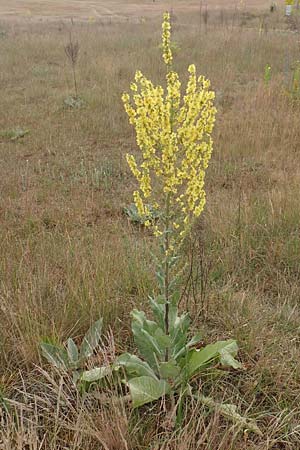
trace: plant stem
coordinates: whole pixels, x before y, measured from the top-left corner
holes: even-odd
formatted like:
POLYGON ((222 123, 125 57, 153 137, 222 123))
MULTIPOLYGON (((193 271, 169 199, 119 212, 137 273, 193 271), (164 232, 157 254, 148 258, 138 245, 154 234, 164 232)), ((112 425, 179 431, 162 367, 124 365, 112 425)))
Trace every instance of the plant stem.
POLYGON ((74 81, 74 85, 76 98, 78 98, 78 93, 77 84, 76 75, 75 64, 72 62, 73 77, 74 81))
MULTIPOLYGON (((170 204, 170 192, 166 196, 166 209, 165 207, 166 215, 165 221, 164 240, 165 264, 164 278, 164 282, 165 312, 165 331, 166 335, 169 335, 169 299, 170 295, 169 288, 170 264, 169 257, 170 243, 169 238, 170 204)), ((165 355, 165 361, 167 362, 169 359, 169 353, 167 347, 165 355)))
MULTIPOLYGON (((169 311, 170 291, 169 287, 170 281, 170 261, 169 257, 170 247, 170 214, 171 192, 167 192, 165 199, 165 220, 164 241, 165 263, 164 280, 164 284, 165 310, 165 332, 168 337, 170 333, 169 318, 169 311)), ((170 120, 171 124, 171 133, 173 130, 173 102, 171 108, 170 120)), ((165 362, 168 362, 169 358, 169 350, 170 349, 166 348, 165 357, 165 362)), ((167 75, 172 71, 172 64, 167 64, 167 75)))

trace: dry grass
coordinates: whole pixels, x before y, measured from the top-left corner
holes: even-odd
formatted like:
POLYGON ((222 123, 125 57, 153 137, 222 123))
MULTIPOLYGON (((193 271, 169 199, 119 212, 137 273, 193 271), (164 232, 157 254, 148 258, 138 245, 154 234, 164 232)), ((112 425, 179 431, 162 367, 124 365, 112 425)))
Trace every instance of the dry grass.
POLYGON ((280 10, 275 13, 229 9, 223 7, 209 12, 208 24, 199 21, 199 14, 175 13, 174 38, 180 47, 176 59, 176 68, 184 79, 189 62, 195 62, 199 70, 210 78, 217 93, 218 119, 214 135, 215 151, 207 178, 208 201, 205 213, 195 230, 194 257, 195 284, 186 301, 194 319, 194 326, 203 330, 206 341, 231 336, 238 340, 246 371, 226 374, 215 385, 214 380, 203 380, 200 388, 216 397, 240 405, 241 411, 258 419, 264 437, 242 434, 216 414, 210 415, 198 404, 190 404, 181 432, 175 433, 165 428, 163 414, 159 408, 132 413, 127 405, 111 403, 109 408, 96 402, 83 401, 66 380, 35 368, 46 365, 39 357, 38 344, 43 337, 63 341, 70 335, 80 338, 90 322, 104 314, 107 329, 113 327, 117 353, 132 345, 129 330, 129 312, 133 305, 143 304, 154 286, 154 277, 149 250, 154 244, 148 234, 131 226, 122 213, 122 207, 130 202, 134 182, 124 162, 124 153, 135 147, 133 132, 128 125, 120 98, 138 67, 154 81, 162 80, 163 72, 159 49, 160 19, 137 24, 108 24, 94 23, 73 25, 73 32, 80 45, 80 56, 77 68, 79 93, 86 105, 78 109, 64 108, 64 99, 72 94, 72 74, 64 53, 64 46, 68 41, 69 23, 25 24, 3 23, 0 28, 1 50, 1 103, 0 130, 29 129, 30 133, 12 142, 4 133, 0 139, 0 317, 0 387, 13 402, 9 415, 1 417, 0 448, 7 450, 67 449, 78 450, 112 449, 217 450, 295 450, 300 448, 299 409, 300 354, 299 181, 300 103, 288 95, 292 63, 299 58, 299 35, 294 32, 298 22, 286 23, 280 10), (272 80, 267 87, 262 80, 266 63, 272 66, 272 80))
POLYGON ((38 0, 27 0, 26 3, 22 0, 2 0, 0 6, 0 14, 3 20, 14 21, 18 20, 22 21, 26 20, 31 22, 42 21, 55 21, 67 19, 71 17, 81 21, 93 21, 95 20, 103 22, 137 22, 143 18, 159 17, 166 9, 172 9, 179 13, 199 13, 199 9, 213 11, 225 8, 230 11, 245 10, 262 9, 260 8, 268 9, 270 5, 268 0, 248 0, 247 5, 240 3, 235 0, 211 0, 207 2, 203 0, 187 0, 183 2, 176 0, 163 0, 157 1, 139 0, 138 4, 135 0, 111 0, 108 2, 104 0, 68 0, 68 2, 61 0, 44 0, 41 2, 38 0))

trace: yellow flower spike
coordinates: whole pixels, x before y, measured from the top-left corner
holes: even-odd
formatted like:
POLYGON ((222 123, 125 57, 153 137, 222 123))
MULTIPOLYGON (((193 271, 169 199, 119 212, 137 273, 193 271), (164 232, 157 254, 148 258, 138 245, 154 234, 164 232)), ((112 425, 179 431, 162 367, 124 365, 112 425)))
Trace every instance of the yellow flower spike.
POLYGON ((145 210, 143 202, 139 192, 137 191, 136 190, 133 194, 134 200, 135 205, 140 216, 143 217, 146 215, 145 212, 145 210))
POLYGON ((195 75, 196 71, 196 68, 194 64, 191 64, 188 68, 188 72, 191 74, 195 75))
POLYGON ((127 162, 134 176, 139 180, 141 177, 141 173, 137 166, 134 156, 132 155, 127 154, 126 156, 127 162))
POLYGON ((171 34, 170 15, 167 11, 163 16, 163 20, 162 29, 163 30, 162 37, 163 58, 164 61, 167 66, 171 66, 173 58, 171 48, 171 41, 170 43, 171 34))
MULTIPOLYGON (((215 94, 210 89, 210 82, 205 77, 196 75, 195 64, 188 67, 189 77, 185 94, 181 95, 181 85, 178 74, 171 69, 172 60, 170 15, 165 13, 162 28, 162 40, 163 58, 167 66, 166 85, 166 92, 160 85, 156 86, 138 70, 135 75, 135 82, 131 84, 132 95, 123 94, 122 98, 130 123, 135 126, 137 144, 140 149, 141 159, 137 159, 132 155, 127 155, 127 161, 130 168, 139 185, 139 190, 134 192, 134 201, 139 213, 143 217, 151 216, 150 212, 145 203, 150 204, 162 213, 162 217, 166 216, 166 199, 168 199, 169 225, 172 230, 172 235, 170 245, 177 244, 183 239, 189 231, 195 217, 199 217, 205 207, 205 193, 204 186, 205 172, 208 166, 212 151, 213 144, 211 136, 215 120, 216 110, 214 103, 215 94)), ((160 219, 155 223, 149 219, 146 226, 153 226, 154 236, 160 236, 164 233, 165 221, 160 219)))

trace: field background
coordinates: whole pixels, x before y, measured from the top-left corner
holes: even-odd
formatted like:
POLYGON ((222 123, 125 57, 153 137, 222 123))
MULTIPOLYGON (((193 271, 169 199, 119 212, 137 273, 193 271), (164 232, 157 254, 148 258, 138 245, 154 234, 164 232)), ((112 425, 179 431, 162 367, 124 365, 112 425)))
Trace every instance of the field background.
MULTIPOLYGON (((2 0, 0 7, 0 14, 2 19, 10 19, 14 20, 29 17, 33 20, 55 20, 73 17, 79 20, 87 20, 93 18, 99 20, 103 20, 107 19, 115 21, 126 20, 132 21, 141 16, 150 17, 161 15, 161 13, 172 8, 178 12, 188 12, 192 13, 199 10, 200 1, 161 0, 151 1, 143 0, 139 1, 121 0, 111 0, 107 1, 99 0, 27 0, 11 0, 13 1, 2 0)), ((207 2, 203 1, 203 5, 207 5, 208 9, 213 10, 218 10, 222 8, 231 9, 235 9, 247 3, 247 9, 255 8, 264 9, 268 8, 270 4, 270 0, 251 0, 247 2, 233 0, 211 0, 207 2)))
MULTIPOLYGON (((0 450, 88 450, 105 449, 296 450, 300 448, 299 410, 300 388, 300 271, 299 266, 300 238, 299 91, 292 92, 293 72, 300 57, 299 18, 296 13, 289 21, 284 17, 283 2, 270 14, 270 1, 211 1, 206 9, 205 2, 162 1, 120 2, 73 1, 0 1, 0 392, 12 401, 16 413, 0 419, 0 450), (199 72, 209 77, 216 92, 218 113, 214 137, 214 151, 207 177, 207 207, 194 231, 192 250, 187 249, 186 257, 194 260, 194 286, 184 300, 192 316, 194 328, 202 331, 205 342, 231 337, 237 338, 245 370, 234 374, 228 373, 216 384, 205 378, 198 387, 216 398, 238 404, 241 412, 257 419, 263 433, 262 437, 240 433, 217 413, 208 415, 197 405, 190 405, 181 433, 175 434, 165 427, 161 412, 133 414, 125 404, 107 408, 99 402, 83 405, 69 385, 61 386, 58 375, 40 357, 39 342, 45 338, 63 343, 70 335, 80 340, 87 327, 101 315, 105 318, 105 331, 109 334, 107 352, 113 354, 132 348, 129 311, 135 306, 147 307, 147 297, 155 287, 154 270, 150 255, 155 243, 149 233, 130 224, 121 209, 131 202, 135 183, 125 163, 125 152, 137 152, 133 131, 128 124, 120 98, 139 68, 155 82, 163 83, 164 69, 160 54, 161 12, 171 8, 176 52, 175 67, 185 82, 189 63, 194 62, 199 72), (70 32, 81 48, 77 69, 79 95, 85 103, 81 108, 67 108, 64 101, 73 95, 72 72, 64 51, 70 32), (12 139, 11 131, 19 128, 29 131, 23 138, 12 139), (267 63, 271 65, 271 80, 266 84, 264 74, 267 63)), ((93 363, 101 362, 101 351, 93 363)))

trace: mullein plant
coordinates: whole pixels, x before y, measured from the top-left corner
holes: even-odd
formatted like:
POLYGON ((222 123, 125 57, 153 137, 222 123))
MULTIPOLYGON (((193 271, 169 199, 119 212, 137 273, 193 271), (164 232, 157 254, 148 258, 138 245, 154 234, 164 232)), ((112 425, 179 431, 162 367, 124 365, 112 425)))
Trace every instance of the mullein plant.
MULTIPOLYGON (((140 151, 139 158, 127 153, 127 162, 139 186, 133 196, 139 216, 145 218, 144 224, 151 229, 160 242, 161 255, 155 258, 157 268, 158 294, 149 298, 153 319, 149 320, 144 312, 133 309, 132 314, 132 332, 141 357, 127 353, 120 356, 114 364, 115 369, 123 368, 134 408, 170 395, 170 404, 174 406, 173 415, 180 419, 183 402, 187 395, 194 395, 190 380, 217 364, 238 369, 242 365, 235 359, 238 349, 235 340, 220 341, 201 348, 199 344, 202 339, 200 335, 190 337, 190 319, 188 313, 179 314, 179 302, 181 297, 180 280, 183 243, 188 237, 194 222, 203 212, 206 199, 204 186, 205 174, 212 154, 213 142, 211 136, 215 122, 216 110, 214 103, 215 94, 210 88, 210 81, 203 76, 197 76, 195 65, 188 67, 189 77, 185 93, 181 94, 181 83, 178 75, 173 68, 170 16, 165 12, 162 27, 162 44, 163 58, 166 68, 166 88, 155 85, 138 70, 135 75, 135 80, 130 86, 131 94, 124 93, 122 99, 130 122, 135 128, 137 145, 140 151), (148 204, 160 212, 158 220, 152 220, 148 204)), ((244 418, 238 414, 234 405, 217 404, 210 398, 198 394, 198 399, 211 408, 214 404, 220 412, 254 431, 259 432, 255 423, 244 418)))
POLYGON ((170 309, 178 292, 172 292, 172 273, 177 268, 179 250, 192 225, 194 219, 200 216, 205 204, 204 176, 212 153, 212 142, 211 135, 215 119, 216 109, 213 104, 215 94, 210 89, 210 82, 202 76, 197 78, 195 66, 189 65, 189 78, 185 95, 181 98, 181 85, 178 75, 172 68, 173 58, 171 48, 171 29, 168 12, 164 15, 162 41, 163 59, 167 69, 166 80, 166 93, 162 86, 155 86, 138 70, 135 76, 135 82, 131 84, 132 99, 128 93, 123 94, 123 102, 131 124, 135 126, 137 142, 142 154, 141 162, 138 164, 134 155, 127 155, 127 161, 132 172, 139 184, 139 189, 133 193, 135 204, 140 217, 150 217, 150 212, 147 204, 151 203, 161 214, 160 220, 154 223, 149 220, 145 220, 145 225, 153 228, 155 235, 161 239, 163 254, 163 262, 160 266, 159 275, 160 285, 162 289, 161 295, 164 300, 165 332, 169 335, 170 321, 170 309))
POLYGON ((158 293, 149 298, 153 317, 150 321, 144 312, 134 309, 132 313, 132 331, 139 354, 122 353, 111 365, 87 370, 82 370, 82 357, 90 356, 99 339, 89 332, 92 338, 87 355, 84 350, 79 352, 70 339, 66 350, 43 344, 43 352, 48 361, 60 368, 75 370, 75 382, 82 390, 89 389, 94 383, 105 387, 105 379, 121 380, 128 388, 133 409, 166 397, 170 399, 166 403, 171 417, 175 417, 177 425, 182 423, 185 400, 189 397, 195 398, 209 409, 217 409, 219 413, 235 422, 241 427, 261 434, 255 422, 240 415, 235 405, 218 403, 198 390, 194 392, 194 379, 210 370, 222 367, 241 368, 240 362, 235 359, 238 349, 236 342, 232 339, 201 346, 202 335, 190 336, 190 319, 188 313, 179 313, 180 289, 180 275, 182 271, 181 255, 184 241, 188 236, 194 222, 201 214, 205 205, 204 177, 212 152, 211 134, 215 120, 214 92, 210 90, 210 82, 202 76, 197 77, 194 64, 189 67, 189 78, 185 94, 181 96, 181 85, 178 75, 172 68, 172 62, 170 17, 168 13, 164 14, 162 39, 163 57, 166 68, 166 89, 155 85, 138 71, 131 86, 132 95, 124 93, 123 101, 131 124, 135 127, 137 143, 142 155, 138 160, 132 155, 127 155, 127 160, 133 174, 137 180, 139 189, 134 192, 135 208, 144 225, 152 229, 160 243, 161 255, 155 258, 157 267, 158 293), (159 212, 154 218, 152 208, 159 212))

